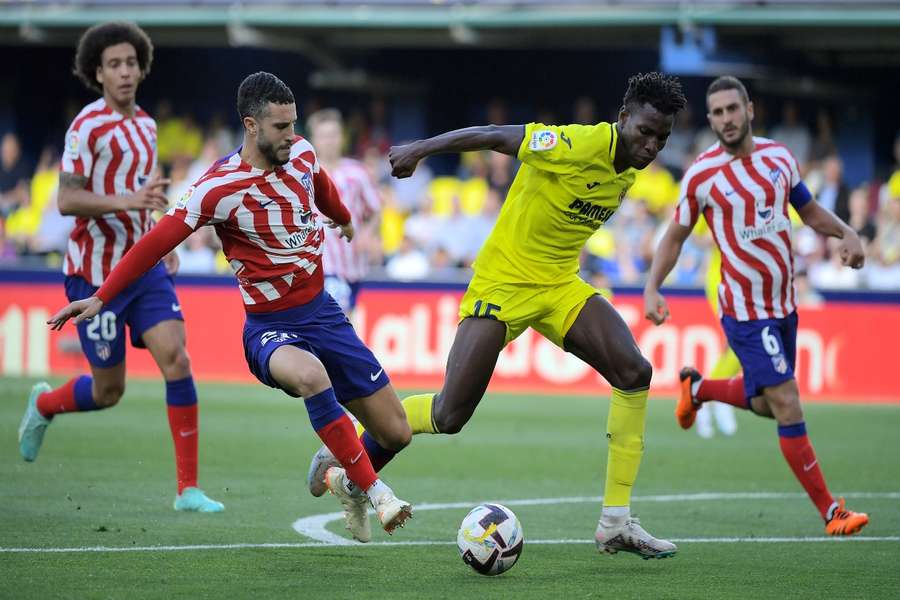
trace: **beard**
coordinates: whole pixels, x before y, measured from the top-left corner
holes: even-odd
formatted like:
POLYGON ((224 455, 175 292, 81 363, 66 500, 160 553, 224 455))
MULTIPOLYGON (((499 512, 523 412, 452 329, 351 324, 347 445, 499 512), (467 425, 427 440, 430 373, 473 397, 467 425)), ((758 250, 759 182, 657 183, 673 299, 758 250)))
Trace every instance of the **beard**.
POLYGON ((287 163, 290 157, 288 153, 283 159, 278 155, 278 151, 272 143, 261 136, 257 138, 257 148, 270 164, 275 165, 283 165, 287 163))
POLYGON ((732 149, 738 148, 743 143, 750 131, 750 120, 746 119, 739 129, 739 136, 732 142, 727 142, 724 137, 724 133, 716 131, 716 135, 721 145, 727 148, 732 149))

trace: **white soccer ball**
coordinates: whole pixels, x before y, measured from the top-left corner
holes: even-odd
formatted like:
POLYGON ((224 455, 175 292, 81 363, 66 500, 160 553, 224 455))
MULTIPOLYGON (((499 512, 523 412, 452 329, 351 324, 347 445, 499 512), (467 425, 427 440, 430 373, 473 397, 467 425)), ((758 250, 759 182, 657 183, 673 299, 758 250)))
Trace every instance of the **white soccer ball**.
POLYGON ((521 524, 515 514, 505 506, 487 503, 477 506, 470 511, 463 520, 458 532, 457 545, 463 561, 479 573, 485 575, 498 575, 510 569, 517 561, 522 551, 524 540, 521 524))

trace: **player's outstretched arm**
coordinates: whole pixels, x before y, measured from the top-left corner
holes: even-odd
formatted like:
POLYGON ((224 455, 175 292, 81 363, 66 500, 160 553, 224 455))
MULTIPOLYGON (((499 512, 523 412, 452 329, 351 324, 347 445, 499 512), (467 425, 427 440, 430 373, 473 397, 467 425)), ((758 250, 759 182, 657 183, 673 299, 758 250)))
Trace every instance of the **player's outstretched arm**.
POLYGON ((415 141, 409 144, 391 147, 388 157, 392 167, 392 176, 402 178, 411 176, 420 160, 435 154, 487 150, 491 150, 513 156, 517 155, 525 134, 525 125, 486 125, 454 130, 431 138, 415 141))
POLYGON ((841 239, 838 250, 843 265, 858 269, 864 265, 865 255, 861 242, 856 232, 830 211, 821 206, 818 202, 811 200, 798 209, 798 213, 804 223, 820 234, 841 239))
POLYGON ((67 320, 73 317, 75 325, 98 314, 102 306, 118 295, 128 286, 148 271, 192 233, 192 229, 179 219, 167 215, 146 235, 120 260, 94 296, 71 303, 52 316, 47 322, 55 330, 60 330, 67 320))
POLYGON ((67 172, 61 172, 59 181, 58 206, 61 214, 88 217, 92 217, 121 210, 146 209, 163 211, 167 210, 168 202, 164 192, 165 187, 171 181, 163 178, 157 173, 140 189, 132 194, 120 195, 104 195, 91 192, 85 189, 88 182, 88 177, 67 172))
POLYGON ((661 324, 667 320, 670 314, 665 299, 658 290, 677 262, 684 243, 692 229, 672 221, 655 251, 647 281, 643 290, 645 317, 657 325, 661 324))

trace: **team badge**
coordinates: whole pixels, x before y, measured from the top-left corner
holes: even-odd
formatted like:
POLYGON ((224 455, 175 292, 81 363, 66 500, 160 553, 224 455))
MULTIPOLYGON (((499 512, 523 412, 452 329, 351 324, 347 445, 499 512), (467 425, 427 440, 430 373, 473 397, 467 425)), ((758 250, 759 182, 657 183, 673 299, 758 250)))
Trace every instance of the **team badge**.
POLYGON ((772 183, 775 184, 779 178, 782 174, 782 171, 777 167, 772 167, 769 172, 769 176, 772 183))
POLYGON ((542 130, 533 132, 529 144, 529 148, 533 151, 544 151, 553 149, 558 143, 557 135, 552 130, 542 130))
POLYGON ((310 200, 312 200, 314 196, 314 192, 313 188, 312 179, 309 173, 307 172, 302 174, 300 181, 301 184, 305 190, 310 200))
POLYGON ((176 209, 184 209, 193 194, 195 190, 195 186, 190 186, 179 199, 176 203, 175 206, 176 209))
POLYGON ((111 349, 108 343, 103 341, 95 342, 95 350, 96 354, 101 360, 105 361, 109 359, 111 355, 111 349))
POLYGON ((69 156, 74 159, 78 157, 79 151, 79 136, 77 131, 71 131, 68 136, 66 142, 66 151, 69 156))
POLYGON ((773 367, 776 372, 780 374, 786 374, 788 367, 787 362, 783 354, 779 354, 771 357, 773 367))

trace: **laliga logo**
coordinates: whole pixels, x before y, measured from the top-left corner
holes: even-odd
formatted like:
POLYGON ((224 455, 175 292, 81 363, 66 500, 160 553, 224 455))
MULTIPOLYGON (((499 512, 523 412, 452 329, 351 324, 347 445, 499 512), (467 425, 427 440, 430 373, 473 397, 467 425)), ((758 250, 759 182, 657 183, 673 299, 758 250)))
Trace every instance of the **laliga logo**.
POLYGON ((555 145, 556 137, 554 133, 550 131, 543 131, 539 136, 538 141, 539 147, 547 149, 551 148, 555 145))

